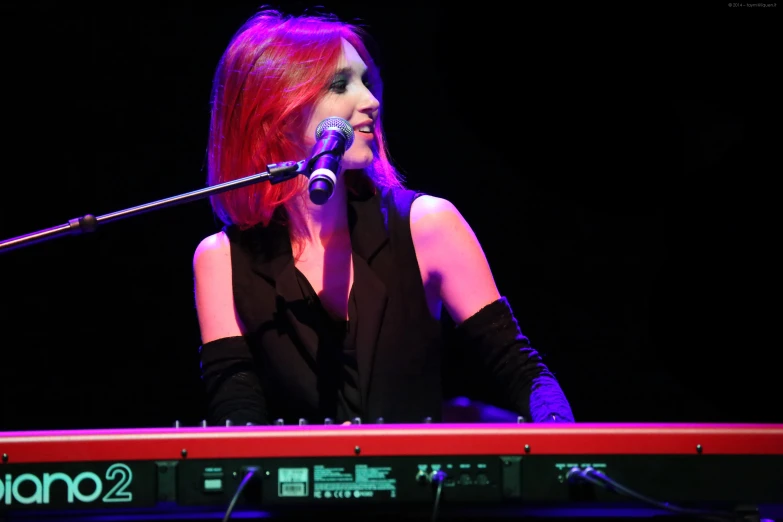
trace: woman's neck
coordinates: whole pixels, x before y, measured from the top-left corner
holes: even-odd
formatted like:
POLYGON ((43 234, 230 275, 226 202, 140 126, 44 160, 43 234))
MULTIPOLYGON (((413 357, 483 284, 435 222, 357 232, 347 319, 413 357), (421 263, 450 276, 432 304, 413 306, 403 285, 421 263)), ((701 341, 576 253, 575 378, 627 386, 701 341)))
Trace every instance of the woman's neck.
POLYGON ((347 200, 344 179, 341 175, 337 180, 331 197, 325 204, 317 205, 311 201, 307 192, 298 200, 297 213, 300 217, 297 227, 301 232, 302 239, 305 244, 319 247, 323 247, 334 240, 345 239, 348 235, 347 200))

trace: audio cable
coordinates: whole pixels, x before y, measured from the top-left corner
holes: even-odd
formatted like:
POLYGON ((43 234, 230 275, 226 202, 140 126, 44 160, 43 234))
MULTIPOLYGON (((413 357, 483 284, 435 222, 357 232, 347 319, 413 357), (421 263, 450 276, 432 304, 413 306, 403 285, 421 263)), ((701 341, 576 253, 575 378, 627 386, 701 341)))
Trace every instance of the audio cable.
POLYGON ((639 501, 654 507, 681 515, 692 516, 720 522, 732 521, 739 522, 748 522, 747 518, 740 514, 728 511, 708 510, 687 508, 656 500, 635 491, 625 486, 612 479, 605 474, 591 467, 582 468, 574 467, 566 474, 569 481, 579 480, 587 482, 613 492, 639 501))
POLYGON ((231 516, 237 502, 243 490, 249 481, 251 480, 255 473, 259 472, 259 467, 255 466, 249 466, 246 468, 247 472, 242 481, 238 487, 231 500, 224 516, 222 522, 228 522, 231 516))

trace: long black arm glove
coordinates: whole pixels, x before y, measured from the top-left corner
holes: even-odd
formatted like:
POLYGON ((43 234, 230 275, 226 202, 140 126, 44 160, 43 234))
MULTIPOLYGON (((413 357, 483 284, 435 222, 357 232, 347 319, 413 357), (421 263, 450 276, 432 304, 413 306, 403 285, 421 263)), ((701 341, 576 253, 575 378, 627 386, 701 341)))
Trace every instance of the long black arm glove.
POLYGON ((569 404, 557 380, 547 367, 538 352, 532 348, 527 337, 523 335, 506 298, 502 298, 484 307, 457 327, 457 332, 463 339, 473 359, 477 359, 490 374, 493 383, 498 385, 504 401, 509 401, 506 405, 533 422, 574 422, 574 417, 569 404))
POLYGON ((200 347, 201 376, 205 386, 207 401, 207 422, 211 425, 225 425, 228 419, 234 425, 267 424, 264 395, 249 347, 244 337, 237 336, 218 339, 204 344, 200 347))

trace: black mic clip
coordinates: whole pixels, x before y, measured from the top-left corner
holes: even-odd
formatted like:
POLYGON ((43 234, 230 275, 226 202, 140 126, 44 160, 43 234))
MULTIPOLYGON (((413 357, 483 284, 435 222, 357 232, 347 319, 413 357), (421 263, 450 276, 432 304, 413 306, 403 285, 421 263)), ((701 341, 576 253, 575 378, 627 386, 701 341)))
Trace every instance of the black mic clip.
POLYGON ((276 184, 295 177, 301 174, 309 175, 309 166, 310 164, 308 160, 302 160, 298 161, 290 161, 279 163, 267 164, 267 172, 269 175, 269 182, 272 184, 276 184))

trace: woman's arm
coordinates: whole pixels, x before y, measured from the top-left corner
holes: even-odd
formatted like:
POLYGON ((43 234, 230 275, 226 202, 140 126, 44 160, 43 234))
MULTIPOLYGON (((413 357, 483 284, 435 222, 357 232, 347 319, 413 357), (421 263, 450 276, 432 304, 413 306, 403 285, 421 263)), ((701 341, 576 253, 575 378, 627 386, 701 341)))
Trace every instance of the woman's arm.
POLYGON ((209 424, 224 426, 228 420, 234 425, 267 424, 265 400, 257 369, 234 305, 230 244, 224 233, 220 232, 203 240, 196 249, 193 260, 193 266, 196 308, 201 332, 202 342, 200 349, 201 376, 204 383, 207 399, 207 419, 209 424))
POLYGON ((522 333, 507 300, 500 296, 483 250, 473 231, 454 205, 446 200, 429 196, 421 196, 414 201, 411 211, 411 231, 419 265, 427 280, 436 284, 444 307, 457 325, 458 334, 501 390, 504 400, 502 405, 535 422, 573 422, 573 414, 558 382, 522 333))

